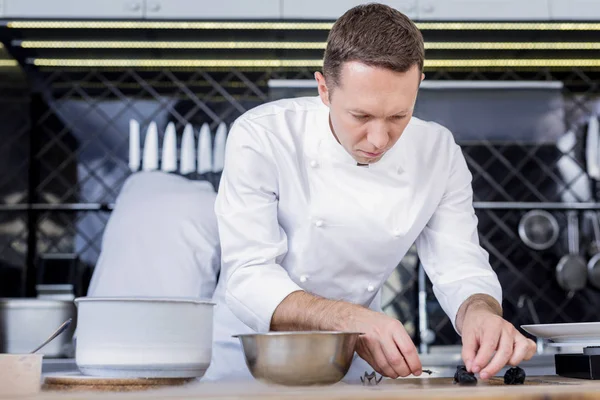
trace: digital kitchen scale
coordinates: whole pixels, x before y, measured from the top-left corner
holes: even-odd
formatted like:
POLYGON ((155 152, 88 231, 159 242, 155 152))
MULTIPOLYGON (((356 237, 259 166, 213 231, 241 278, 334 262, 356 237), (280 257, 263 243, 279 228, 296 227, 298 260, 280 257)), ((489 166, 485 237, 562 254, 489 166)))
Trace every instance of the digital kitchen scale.
POLYGON ((555 354, 555 362, 556 374, 560 376, 574 378, 596 380, 600 379, 600 346, 591 346, 583 348, 583 353, 559 354, 555 354))

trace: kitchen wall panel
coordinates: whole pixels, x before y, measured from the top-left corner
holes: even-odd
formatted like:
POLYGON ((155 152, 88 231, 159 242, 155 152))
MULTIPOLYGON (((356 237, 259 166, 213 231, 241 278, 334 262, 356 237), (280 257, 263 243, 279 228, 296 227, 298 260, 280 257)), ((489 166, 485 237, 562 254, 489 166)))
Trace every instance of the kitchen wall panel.
MULTIPOLYGON (((44 105, 36 114, 37 135, 44 135, 43 143, 52 143, 55 152, 72 152, 73 162, 52 164, 49 151, 38 156, 41 165, 50 164, 56 177, 38 181, 37 194, 45 193, 52 182, 52 195, 59 199, 87 204, 106 204, 114 202, 123 182, 130 173, 127 166, 128 120, 136 117, 143 133, 151 121, 157 122, 160 133, 172 120, 180 136, 186 122, 192 123, 196 132, 203 123, 209 123, 214 134, 219 122, 230 124, 243 112, 272 98, 268 82, 272 79, 311 79, 311 70, 287 71, 280 70, 264 71, 135 71, 94 71, 62 71, 44 75, 46 84, 35 89, 44 105)), ((564 96, 563 133, 549 132, 551 140, 472 140, 460 141, 461 131, 455 132, 472 172, 476 202, 502 201, 539 202, 589 201, 594 195, 587 177, 584 158, 585 124, 597 101, 594 90, 581 91, 582 80, 574 83, 571 79, 561 92, 564 96), (576 190, 571 177, 562 174, 560 166, 565 158, 580 169, 579 174, 587 190, 582 194, 576 190), (570 145, 565 150, 560 147, 561 140, 570 145)), ((552 210, 561 227, 561 239, 551 249, 541 252, 529 249, 518 237, 517 230, 523 210, 493 210, 477 208, 481 241, 505 289, 504 305, 507 318, 516 324, 532 322, 528 309, 518 306, 530 297, 542 322, 580 321, 600 319, 600 312, 593 305, 600 301, 600 292, 590 287, 571 296, 559 287, 554 276, 554 267, 566 250, 564 230, 565 212, 552 210)), ((38 249, 51 252, 72 251, 80 255, 84 264, 92 268, 99 253, 102 232, 109 214, 103 211, 88 211, 79 213, 48 212, 38 215, 38 249)), ((417 288, 417 257, 412 251, 401 263, 386 285, 383 298, 386 312, 401 319, 414 338, 418 341, 417 288)), ((448 320, 439 307, 429 287, 428 306, 430 327, 436 332, 435 344, 453 344, 459 341, 448 320)), ((464 75, 444 74, 443 78, 449 80, 464 79, 464 75)), ((591 83, 599 79, 579 71, 591 83)), ((477 74, 480 79, 489 80, 494 75, 477 74)), ((512 74, 515 79, 532 77, 512 74)), ((441 81, 440 76, 431 75, 430 79, 441 81)), ((456 115, 468 119, 469 115, 456 115)))
POLYGON ((4 16, 12 18, 116 18, 118 19, 125 18, 129 19, 142 18, 144 13, 144 0, 88 0, 84 1, 62 0, 43 1, 37 0, 3 0, 4 4, 4 16))
MULTIPOLYGON (((31 126, 29 110, 30 106, 30 98, 29 87, 25 77, 20 68, 16 67, 0 68, 0 224, 0 296, 18 296, 22 294, 22 277, 25 271, 28 247, 29 216, 26 211, 15 211, 29 201, 30 133, 31 126)), ((4 51, 0 49, 0 55, 6 56, 4 51)))

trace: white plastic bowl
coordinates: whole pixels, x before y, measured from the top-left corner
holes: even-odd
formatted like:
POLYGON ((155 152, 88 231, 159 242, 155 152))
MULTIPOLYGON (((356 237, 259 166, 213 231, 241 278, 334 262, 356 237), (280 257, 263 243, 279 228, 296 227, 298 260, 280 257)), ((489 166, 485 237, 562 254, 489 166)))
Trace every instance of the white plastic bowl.
POLYGON ((76 363, 80 371, 85 375, 111 377, 133 377, 142 378, 183 377, 187 378, 203 376, 209 366, 212 354, 213 314, 214 303, 186 298, 85 297, 76 299, 78 323, 76 334, 76 363))

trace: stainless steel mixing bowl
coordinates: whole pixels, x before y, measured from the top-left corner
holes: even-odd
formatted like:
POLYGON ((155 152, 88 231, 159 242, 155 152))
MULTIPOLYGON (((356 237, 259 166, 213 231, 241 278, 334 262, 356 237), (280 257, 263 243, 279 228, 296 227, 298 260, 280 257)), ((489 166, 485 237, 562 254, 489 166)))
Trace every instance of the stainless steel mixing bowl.
POLYGON ((275 332, 235 335, 241 342, 248 367, 251 373, 256 379, 271 383, 294 386, 334 384, 342 379, 348 371, 354 356, 355 348, 360 333, 352 332, 304 332, 275 332))

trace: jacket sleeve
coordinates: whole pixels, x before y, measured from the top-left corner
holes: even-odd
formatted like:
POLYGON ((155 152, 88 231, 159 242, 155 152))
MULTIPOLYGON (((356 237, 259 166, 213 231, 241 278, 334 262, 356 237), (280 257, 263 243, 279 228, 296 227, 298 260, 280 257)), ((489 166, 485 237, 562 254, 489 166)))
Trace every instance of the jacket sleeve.
POLYGON ((225 279, 226 291, 225 297, 227 305, 238 318, 256 332, 269 332, 272 316, 277 306, 292 292, 302 289, 292 281, 287 272, 280 264, 287 251, 287 235, 278 223, 278 172, 267 132, 242 118, 233 123, 226 145, 225 162, 215 206, 221 244, 222 274, 220 279, 225 279))
POLYGON ((489 262, 489 254, 480 246, 477 228, 478 220, 473 207, 472 176, 459 146, 452 139, 449 172, 443 196, 437 208, 416 242, 419 257, 427 274, 432 281, 434 293, 442 308, 448 316, 457 332, 456 317, 461 304, 473 294, 488 294, 502 304, 502 290, 498 279, 489 262))

